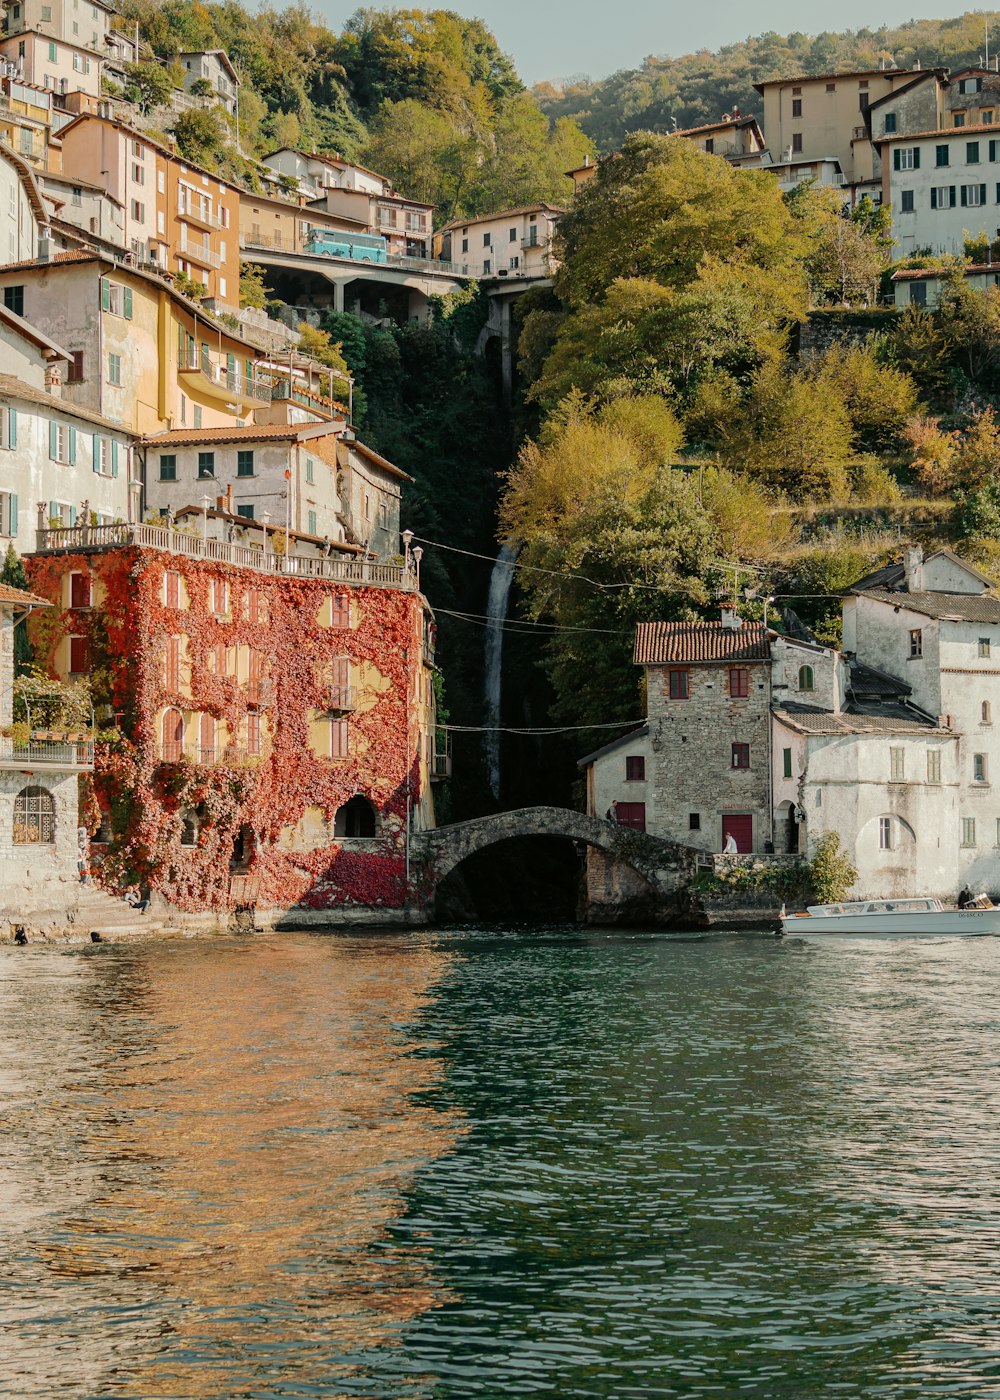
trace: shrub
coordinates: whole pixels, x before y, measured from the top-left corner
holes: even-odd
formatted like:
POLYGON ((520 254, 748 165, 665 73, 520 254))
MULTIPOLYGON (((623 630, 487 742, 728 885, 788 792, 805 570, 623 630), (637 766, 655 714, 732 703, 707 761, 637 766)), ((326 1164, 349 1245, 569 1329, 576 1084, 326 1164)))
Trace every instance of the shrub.
POLYGON ((840 849, 840 838, 836 833, 830 832, 821 837, 816 844, 814 856, 810 864, 810 876, 816 902, 820 904, 835 903, 844 900, 857 878, 857 871, 848 858, 840 849))

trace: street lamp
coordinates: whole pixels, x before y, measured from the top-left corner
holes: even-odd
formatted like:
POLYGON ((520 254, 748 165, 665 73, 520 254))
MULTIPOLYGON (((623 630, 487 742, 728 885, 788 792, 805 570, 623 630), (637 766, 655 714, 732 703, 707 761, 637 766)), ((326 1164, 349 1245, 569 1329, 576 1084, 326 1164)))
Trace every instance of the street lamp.
POLYGON ((423 548, 417 545, 412 551, 412 556, 415 563, 416 571, 416 584, 418 592, 420 587, 420 565, 423 555, 423 548))
POLYGON ((203 507, 203 543, 207 549, 208 531, 208 510, 210 505, 211 499, 208 495, 204 495, 201 499, 203 507))
POLYGON ((261 513, 261 519, 263 527, 263 548, 265 556, 269 553, 269 522, 272 515, 268 510, 261 513))
POLYGON ((404 546, 404 569, 408 570, 410 566, 410 549, 414 536, 414 532, 409 529, 403 531, 401 536, 404 546))

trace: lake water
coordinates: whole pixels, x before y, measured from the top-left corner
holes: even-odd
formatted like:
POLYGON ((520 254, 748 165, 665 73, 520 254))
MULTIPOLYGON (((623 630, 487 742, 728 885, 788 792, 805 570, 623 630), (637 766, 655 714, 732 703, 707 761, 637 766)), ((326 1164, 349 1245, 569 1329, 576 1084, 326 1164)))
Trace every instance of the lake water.
POLYGON ((1000 1397, 1000 939, 824 947, 751 936, 704 939, 536 928, 327 938, 289 935, 156 946, 0 949, 0 1396, 81 1398, 449 1397, 762 1397, 1000 1397))

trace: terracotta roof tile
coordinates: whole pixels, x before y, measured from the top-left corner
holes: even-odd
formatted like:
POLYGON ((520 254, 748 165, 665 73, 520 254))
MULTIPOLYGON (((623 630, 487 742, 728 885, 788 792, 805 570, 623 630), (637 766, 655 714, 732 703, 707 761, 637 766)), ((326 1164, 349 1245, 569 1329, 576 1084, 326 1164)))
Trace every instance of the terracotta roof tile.
POLYGON ((7 603, 13 603, 24 606, 31 607, 51 606, 50 602, 35 595, 12 587, 5 584, 0 584, 0 604, 7 603))
POLYGON ((770 657, 768 635, 764 624, 759 622, 744 622, 738 630, 723 628, 720 621, 710 622, 639 623, 637 630, 634 657, 635 664, 648 665, 706 662, 765 661, 770 657))
POLYGON ((36 404, 51 413, 57 413, 72 419, 81 420, 127 437, 133 436, 128 426, 100 416, 67 400, 60 398, 38 389, 13 376, 0 373, 0 400, 11 398, 36 404))
POLYGON ((309 425, 263 424, 258 426, 228 426, 213 428, 184 428, 167 431, 141 439, 142 445, 147 447, 172 446, 192 446, 205 442, 243 442, 268 439, 287 440, 297 440, 301 427, 309 425))

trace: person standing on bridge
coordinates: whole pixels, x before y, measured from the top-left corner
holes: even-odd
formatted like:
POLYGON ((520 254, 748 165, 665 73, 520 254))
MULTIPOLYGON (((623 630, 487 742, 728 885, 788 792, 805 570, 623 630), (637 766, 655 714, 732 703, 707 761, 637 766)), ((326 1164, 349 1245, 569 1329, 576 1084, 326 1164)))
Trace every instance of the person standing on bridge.
POLYGON ((617 800, 613 800, 609 808, 606 813, 606 820, 611 824, 617 826, 618 822, 617 808, 618 804, 617 800))

